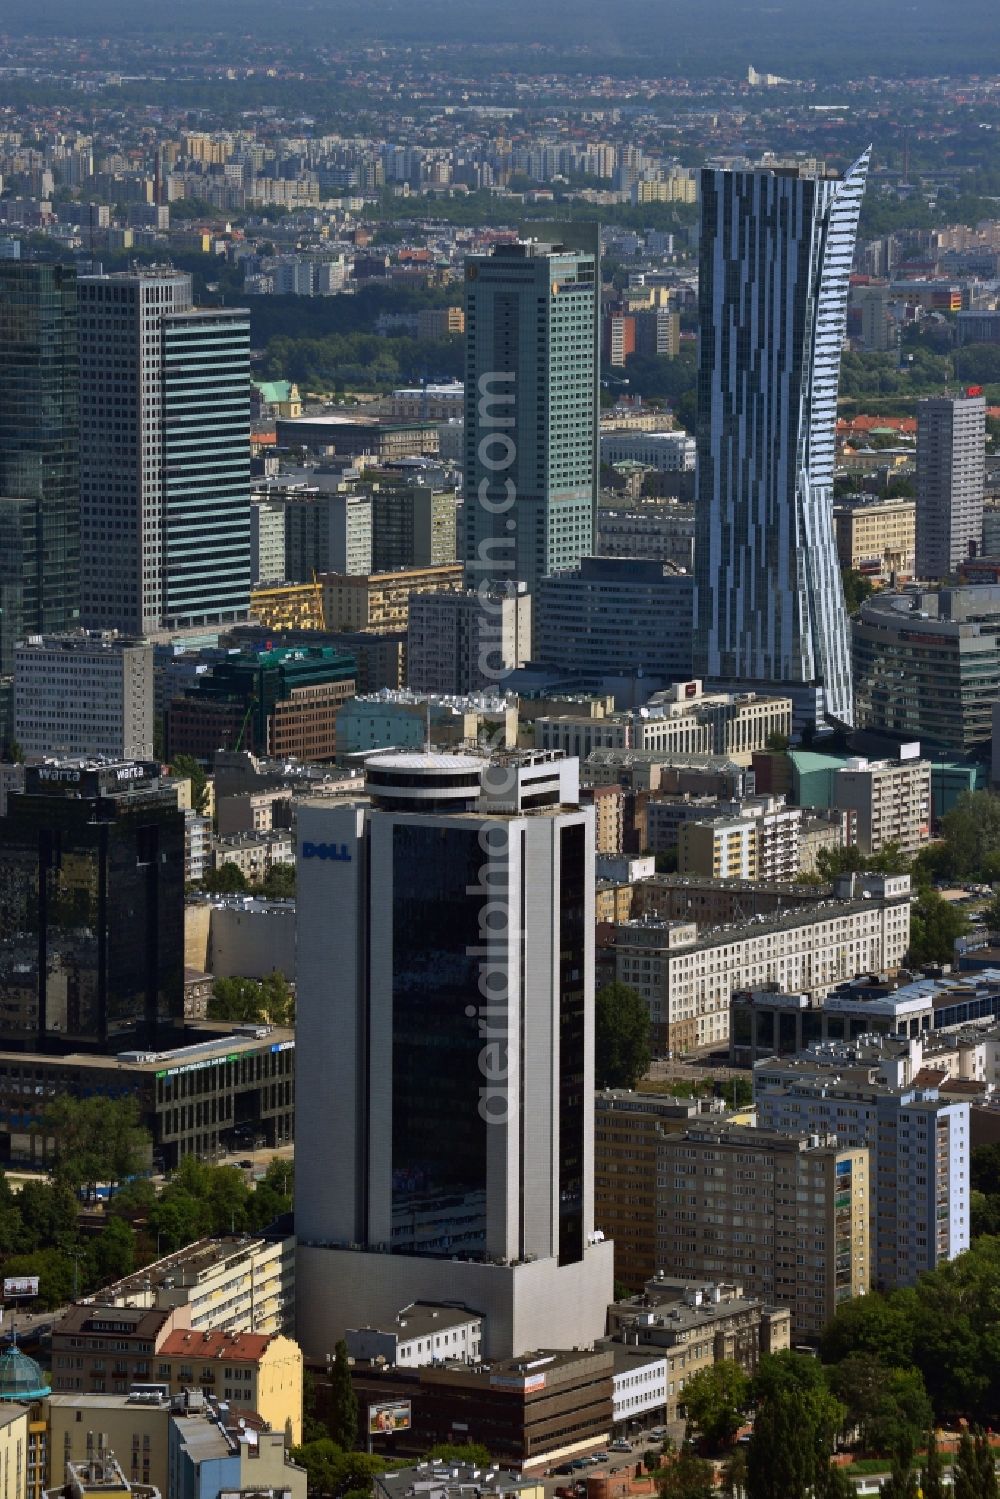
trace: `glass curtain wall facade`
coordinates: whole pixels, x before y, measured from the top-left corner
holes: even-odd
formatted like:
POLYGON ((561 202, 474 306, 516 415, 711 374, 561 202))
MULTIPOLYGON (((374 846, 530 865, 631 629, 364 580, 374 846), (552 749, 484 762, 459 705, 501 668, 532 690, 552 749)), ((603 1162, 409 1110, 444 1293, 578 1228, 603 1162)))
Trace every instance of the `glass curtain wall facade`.
POLYGON ((168 314, 163 323, 163 439, 165 534, 164 617, 169 629, 238 620, 247 616, 250 584, 250 315, 239 309, 168 314))
POLYGON ((28 767, 25 792, 12 794, 0 831, 0 1042, 9 1048, 44 1051, 101 1050, 132 1043, 145 1045, 174 1042, 183 1023, 183 920, 184 822, 172 793, 154 782, 116 795, 109 787, 117 769, 66 771, 28 767))
POLYGON ((3 531, 0 564, 0 676, 12 671, 12 641, 29 633, 45 633, 72 628, 79 620, 80 584, 79 399, 77 286, 75 269, 54 265, 0 260, 0 527, 3 531))
POLYGON ((600 257, 596 225, 538 226, 539 235, 560 226, 567 240, 529 241, 497 246, 492 255, 471 257, 466 261, 465 552, 467 582, 474 588, 485 578, 500 583, 522 581, 532 593, 542 576, 574 568, 593 551, 598 491, 599 337, 600 257))
POLYGON ((724 682, 780 685, 812 704, 809 714, 851 723, 853 706, 847 622, 834 538, 832 500, 837 391, 852 257, 869 161, 866 151, 842 179, 802 177, 795 170, 703 171, 699 301, 698 472, 695 620, 695 674, 724 682))

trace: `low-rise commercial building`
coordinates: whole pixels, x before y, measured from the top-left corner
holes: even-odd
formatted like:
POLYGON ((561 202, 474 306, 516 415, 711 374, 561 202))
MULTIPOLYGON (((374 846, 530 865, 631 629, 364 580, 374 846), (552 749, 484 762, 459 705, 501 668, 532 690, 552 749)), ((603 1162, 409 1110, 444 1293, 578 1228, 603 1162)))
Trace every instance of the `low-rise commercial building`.
POLYGON ((428 744, 442 748, 465 744, 476 746, 484 733, 498 749, 512 749, 517 744, 517 711, 514 698, 486 692, 454 695, 418 692, 410 688, 355 697, 343 705, 337 720, 338 754, 342 757, 361 756, 368 752, 391 749, 422 749, 428 744))
POLYGON ((782 1132, 774 1128, 703 1123, 675 1136, 664 1136, 658 1144, 658 1174, 663 1184, 659 1202, 657 1248, 661 1263, 679 1275, 741 1281, 752 1296, 790 1308, 795 1338, 816 1338, 841 1304, 870 1290, 870 1168, 868 1148, 843 1145, 833 1133, 782 1132))
POLYGON ((292 1141, 294 1124, 294 1031, 266 1026, 235 1028, 212 1022, 189 1024, 186 1034, 200 1036, 196 1042, 164 1051, 125 1052, 112 1057, 78 1053, 59 1056, 30 1052, 0 1051, 0 1150, 9 1162, 39 1167, 51 1162, 55 1143, 43 1127, 49 1099, 65 1094, 79 1098, 101 1093, 111 1097, 135 1097, 142 1124, 152 1136, 154 1161, 171 1170, 184 1154, 208 1155, 261 1136, 270 1147, 292 1141))
POLYGON ((739 1065, 750 1065, 763 1056, 791 1056, 817 1045, 855 1045, 870 1039, 879 1045, 888 1037, 928 1040, 933 1037, 937 1046, 945 1045, 943 1038, 970 1026, 983 1027, 1000 1020, 1000 969, 990 966, 998 955, 988 952, 985 966, 955 975, 913 978, 905 972, 894 978, 887 975, 866 975, 837 986, 824 996, 782 991, 777 985, 738 991, 732 997, 730 1043, 732 1059, 739 1065))
POLYGON ((412 1428, 375 1442, 379 1447, 391 1440, 392 1453, 422 1453, 438 1443, 456 1441, 486 1444, 495 1463, 529 1473, 607 1443, 613 1420, 612 1388, 613 1356, 609 1350, 597 1350, 531 1351, 515 1359, 496 1360, 478 1365, 440 1364, 381 1373, 366 1366, 354 1368, 354 1382, 364 1419, 381 1404, 402 1398, 411 1401, 412 1428))
POLYGON ((465 1309, 426 1303, 414 1303, 399 1311, 393 1325, 383 1328, 366 1327, 346 1330, 346 1339, 349 1355, 357 1361, 371 1362, 382 1361, 391 1366, 414 1368, 442 1361, 468 1363, 478 1362, 481 1355, 483 1318, 465 1309))

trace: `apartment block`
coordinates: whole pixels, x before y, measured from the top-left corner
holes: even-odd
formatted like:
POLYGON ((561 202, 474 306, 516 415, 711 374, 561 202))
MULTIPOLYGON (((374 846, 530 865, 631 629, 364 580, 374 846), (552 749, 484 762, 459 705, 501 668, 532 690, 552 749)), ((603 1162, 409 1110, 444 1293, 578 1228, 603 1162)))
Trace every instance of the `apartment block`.
POLYGON ((727 1041, 729 1033, 729 1001, 734 990, 774 983, 785 989, 824 993, 860 972, 881 972, 899 969, 910 942, 910 876, 868 876, 861 898, 836 900, 737 925, 700 931, 695 921, 641 918, 619 925, 615 932, 616 977, 638 990, 649 1006, 654 1046, 663 1051, 683 1052, 727 1041))
POLYGON ((408 683, 415 691, 462 694, 497 687, 510 672, 526 663, 531 653, 531 598, 523 591, 484 597, 476 591, 417 593, 410 599, 408 633, 408 683))
POLYGON ((154 705, 153 646, 145 641, 121 637, 112 632, 83 632, 31 637, 14 648, 14 735, 27 758, 56 755, 96 755, 122 759, 151 760, 153 752, 154 705))
POLYGON ((262 583, 281 583, 285 581, 285 510, 283 505, 276 501, 258 496, 251 499, 250 516, 251 584, 254 589, 262 583))
POLYGON ((283 577, 291 583, 309 582, 318 574, 329 572, 357 575, 370 573, 372 566, 372 507, 369 495, 322 489, 297 493, 292 489, 283 496, 285 548, 283 577))
POLYGON ((372 526, 372 553, 371 568, 376 571, 388 571, 396 568, 437 566, 455 562, 457 555, 457 496, 455 491, 435 489, 429 485, 388 486, 381 483, 371 494, 372 526))
POLYGON ((103 1289, 95 1299, 103 1306, 148 1307, 159 1310, 187 1307, 192 1331, 212 1329, 228 1332, 292 1333, 294 1322, 294 1240, 290 1238, 236 1236, 200 1239, 103 1289))
POLYGON ((985 475, 986 403, 982 394, 958 397, 933 397, 917 402, 917 457, 916 558, 918 574, 925 579, 943 579, 954 573, 966 557, 973 555, 981 540, 985 475))
POLYGON ((758 875, 758 847, 757 828, 754 819, 736 817, 681 822, 678 832, 678 871, 716 878, 756 879, 758 875))
POLYGON ((258 1413, 273 1429, 287 1435, 292 1445, 301 1441, 302 1413, 303 1358, 298 1343, 281 1335, 228 1332, 215 1329, 198 1331, 177 1327, 167 1334, 156 1350, 154 1380, 168 1382, 173 1395, 187 1388, 200 1389, 226 1403, 244 1406, 258 1413))
POLYGON ((595 853, 600 854, 619 854, 623 852, 624 838, 624 808, 625 794, 620 786, 605 786, 599 787, 581 788, 580 804, 593 806, 595 814, 595 853))
MULTIPOLYGON (((656 917, 665 920, 690 920, 704 926, 730 925, 763 916, 769 917, 797 910, 815 908, 830 897, 830 887, 770 881, 717 880, 713 877, 658 873, 635 882, 636 914, 656 917)), ((651 799, 647 804, 647 810, 656 805, 651 799)))
POLYGON ((870 1290, 870 1168, 868 1148, 840 1144, 836 1135, 708 1123, 688 1128, 682 1135, 661 1137, 658 1146, 658 1200, 657 1250, 660 1261, 678 1275, 741 1281, 751 1295, 790 1308, 794 1338, 816 1338, 841 1304, 870 1290))
POLYGON ((594 1158, 595 1223, 614 1244, 615 1281, 638 1293, 657 1268, 657 1207, 658 1203, 657 1148, 662 1134, 682 1133, 707 1113, 722 1115, 725 1111, 721 1101, 677 1098, 671 1096, 601 1088, 595 1095, 594 1158))
POLYGON ((409 615, 409 599, 412 594, 444 592, 461 590, 463 586, 463 568, 458 562, 418 568, 404 568, 393 571, 352 576, 328 576, 322 579, 323 607, 326 628, 335 631, 360 631, 384 633, 407 628, 409 615))
MULTIPOLYGON (((683 816, 677 821, 678 873, 710 878, 775 881, 795 878, 799 867, 799 832, 802 814, 800 807, 786 807, 783 797, 754 797, 717 810, 724 815, 683 816)), ((649 817, 650 809, 661 810, 655 800, 647 804, 647 825, 657 820, 649 817)), ((687 812, 699 803, 681 803, 672 810, 687 812)), ((650 848, 656 847, 650 836, 650 848)))
POLYGON ((970 1197, 969 1174, 970 1131, 969 1102, 943 1100, 936 1088, 886 1085, 873 1069, 851 1069, 844 1061, 805 1054, 797 1059, 760 1061, 753 1069, 759 1125, 771 1130, 834 1130, 843 1145, 862 1145, 871 1151, 871 1229, 872 1283, 881 1290, 914 1284, 920 1274, 961 1253, 970 1244, 970 1197))
POLYGON ((902 758, 898 761, 871 761, 856 757, 834 774, 834 807, 854 814, 857 844, 864 855, 878 854, 890 843, 897 844, 903 854, 913 856, 930 837, 931 797, 931 764, 918 758, 902 758))

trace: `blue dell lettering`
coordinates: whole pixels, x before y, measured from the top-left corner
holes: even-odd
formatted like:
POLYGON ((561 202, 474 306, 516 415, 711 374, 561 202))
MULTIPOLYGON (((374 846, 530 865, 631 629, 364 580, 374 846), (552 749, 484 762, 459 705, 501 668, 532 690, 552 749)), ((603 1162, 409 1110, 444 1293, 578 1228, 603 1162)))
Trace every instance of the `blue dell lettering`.
POLYGON ((333 860, 351 862, 351 854, 346 844, 316 843, 304 841, 302 848, 302 857, 306 859, 317 858, 325 860, 333 860))

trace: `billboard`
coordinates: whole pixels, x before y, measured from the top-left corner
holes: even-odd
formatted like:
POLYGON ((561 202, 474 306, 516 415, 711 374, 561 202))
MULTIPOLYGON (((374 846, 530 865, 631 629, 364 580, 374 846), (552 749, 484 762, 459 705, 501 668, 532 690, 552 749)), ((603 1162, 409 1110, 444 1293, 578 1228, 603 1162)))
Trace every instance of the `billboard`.
POLYGON ((372 1436, 389 1434, 411 1429, 411 1403, 408 1399, 377 1404, 368 1406, 368 1434, 372 1436))
POLYGON ((39 1277, 15 1277, 13 1278, 5 1278, 3 1282, 3 1299, 37 1296, 39 1291, 39 1277))

